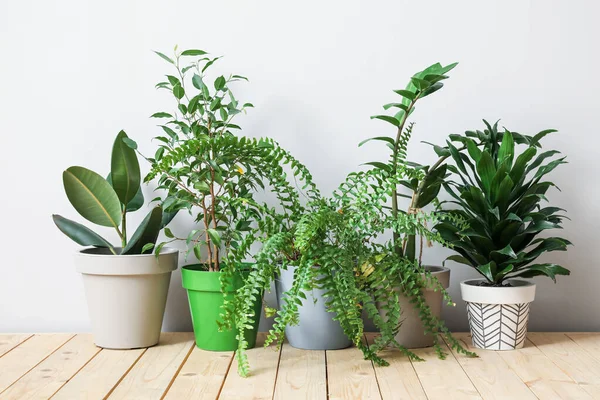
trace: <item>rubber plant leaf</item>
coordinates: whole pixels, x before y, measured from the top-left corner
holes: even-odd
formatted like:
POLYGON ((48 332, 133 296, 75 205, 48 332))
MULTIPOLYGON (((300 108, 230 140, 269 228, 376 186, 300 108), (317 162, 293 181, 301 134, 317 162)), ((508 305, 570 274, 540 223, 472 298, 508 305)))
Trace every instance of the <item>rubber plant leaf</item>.
POLYGON ((120 254, 142 254, 143 247, 150 243, 155 243, 162 226, 162 208, 158 206, 151 210, 138 227, 125 247, 120 254))
MULTIPOLYGON (((133 212, 139 210, 144 204, 144 198, 143 193, 141 187, 139 187, 138 191, 134 197, 131 201, 127 203, 126 210, 128 212, 133 212)), ((112 185, 112 178, 110 173, 109 173, 106 179, 109 183, 110 184, 112 185)))
POLYGON ((122 204, 126 205, 133 200, 140 189, 141 177, 139 163, 135 151, 125 143, 124 139, 129 139, 124 131, 120 131, 115 140, 112 151, 111 164, 111 173, 112 183, 114 190, 117 194, 122 204))
POLYGON ((104 226, 111 227, 118 227, 121 221, 121 204, 117 195, 110 184, 100 175, 83 167, 73 166, 63 172, 63 183, 68 199, 81 216, 93 223, 104 226))
POLYGON ((54 214, 52 217, 54 222, 59 229, 67 236, 80 245, 85 246, 90 246, 108 248, 114 253, 115 252, 113 246, 105 239, 85 226, 81 224, 58 215, 54 214))

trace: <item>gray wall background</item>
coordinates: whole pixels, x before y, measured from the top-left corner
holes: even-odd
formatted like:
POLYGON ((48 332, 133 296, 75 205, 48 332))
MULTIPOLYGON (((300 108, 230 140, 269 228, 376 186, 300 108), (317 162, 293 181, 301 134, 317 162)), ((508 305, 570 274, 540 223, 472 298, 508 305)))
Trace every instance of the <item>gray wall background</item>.
MULTIPOLYGON (((61 173, 69 165, 83 165, 101 173, 109 170, 111 144, 118 130, 125 129, 148 154, 155 148, 150 139, 159 132, 149 114, 174 108, 170 98, 153 87, 169 69, 151 50, 170 51, 176 43, 182 48, 200 48, 225 57, 216 70, 250 76, 251 84, 239 85, 238 98, 253 102, 257 108, 237 120, 248 136, 272 136, 309 167, 323 192, 328 194, 360 163, 386 157, 379 146, 356 147, 363 138, 391 133, 385 123, 368 119, 381 111, 381 105, 397 99, 392 90, 404 87, 411 74, 434 62, 460 62, 443 91, 423 101, 412 117, 417 123, 409 157, 423 163, 434 161, 435 154, 419 140, 442 143, 447 134, 482 127, 481 119, 497 120, 512 130, 530 134, 551 127, 561 130, 546 141, 546 147, 561 149, 571 162, 551 176, 563 190, 550 193, 552 203, 570 210, 563 234, 576 244, 568 253, 551 254, 544 259, 565 264, 573 273, 556 285, 547 279, 538 279, 537 298, 532 307, 531 330, 590 331, 600 330, 600 278, 596 264, 599 189, 597 184, 599 85, 597 77, 600 5, 592 1, 380 1, 176 1, 59 0, 50 2, 27 0, 0 4, 0 34, 1 64, 0 116, 2 143, 0 161, 3 258, 0 264, 0 332, 88 331, 90 327, 80 275, 74 272, 72 253, 78 248, 55 229, 49 216, 53 213, 76 217, 62 190, 61 173)), ((174 273, 164 328, 171 331, 191 329, 185 292, 174 273)), ((451 290, 457 305, 443 313, 450 328, 464 330, 468 326, 458 287, 459 281, 476 275, 464 266, 452 265, 451 290)), ((436 265, 449 254, 441 248, 427 249, 424 261, 436 265)), ((173 229, 186 231, 191 219, 179 215, 173 229)), ((140 221, 144 213, 132 216, 132 224, 140 221)))

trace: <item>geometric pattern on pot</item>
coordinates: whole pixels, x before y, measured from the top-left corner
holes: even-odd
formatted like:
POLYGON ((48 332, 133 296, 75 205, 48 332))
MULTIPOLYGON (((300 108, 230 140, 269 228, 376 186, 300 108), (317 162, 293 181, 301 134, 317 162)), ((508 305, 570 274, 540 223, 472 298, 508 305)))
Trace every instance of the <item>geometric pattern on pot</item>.
POLYGON ((529 314, 530 303, 516 304, 488 304, 467 302, 467 314, 471 332, 473 345, 478 348, 492 350, 510 350, 522 348, 524 344, 527 332, 527 326, 529 314))

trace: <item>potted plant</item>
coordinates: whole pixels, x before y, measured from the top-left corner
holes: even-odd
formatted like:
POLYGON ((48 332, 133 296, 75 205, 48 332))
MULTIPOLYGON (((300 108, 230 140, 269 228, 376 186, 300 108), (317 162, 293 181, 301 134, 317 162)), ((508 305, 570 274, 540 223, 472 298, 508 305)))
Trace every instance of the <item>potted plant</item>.
POLYGON ((526 337, 530 303, 534 300, 535 283, 517 278, 531 278, 537 276, 547 276, 555 281, 557 275, 569 275, 569 270, 552 263, 535 263, 536 259, 546 252, 566 250, 570 242, 560 237, 537 237, 544 231, 561 228, 561 208, 544 206, 547 191, 556 185, 543 178, 559 165, 565 163, 564 158, 553 158, 560 152, 552 150, 538 154, 541 138, 556 130, 545 130, 532 137, 508 131, 499 132, 496 124, 492 126, 484 121, 487 129, 483 131, 469 131, 464 136, 452 135, 447 146, 456 165, 447 167, 457 179, 443 184, 459 208, 447 211, 449 219, 438 224, 435 228, 457 253, 448 259, 473 267, 483 278, 461 281, 462 298, 467 304, 467 312, 474 346, 482 349, 509 350, 522 347, 526 337), (525 148, 521 153, 517 151, 518 144, 525 148), (454 146, 452 142, 459 142, 460 148, 454 146))
POLYGON ((162 228, 169 222, 172 215, 164 213, 160 206, 154 207, 143 220, 129 239, 127 233, 127 214, 138 210, 143 206, 144 200, 140 185, 141 178, 138 160, 134 149, 135 145, 122 130, 116 137, 112 151, 111 171, 107 179, 84 167, 73 166, 63 172, 63 183, 69 201, 82 217, 98 225, 114 228, 121 240, 120 247, 115 246, 98 234, 81 224, 58 215, 53 215, 54 222, 63 233, 82 246, 93 246, 77 252, 76 261, 77 271, 82 273, 95 343, 100 347, 118 349, 141 348, 155 345, 159 339, 171 274, 177 268, 178 250, 164 247, 154 256, 151 251, 162 228))
POLYGON ((251 264, 245 262, 250 255, 250 247, 266 233, 287 229, 291 224, 290 219, 302 209, 298 192, 289 179, 310 183, 310 175, 303 166, 273 140, 266 138, 258 139, 235 135, 241 128, 231 122, 235 116, 246 111, 252 104, 238 102, 230 88, 235 82, 248 80, 240 75, 218 76, 209 85, 207 72, 219 57, 211 58, 202 50, 179 51, 175 47, 175 56, 171 58, 161 53, 157 54, 174 67, 176 75, 167 75, 167 80, 158 84, 157 88, 167 90, 177 101, 177 112, 159 112, 152 116, 166 121, 161 127, 164 134, 155 138, 161 142, 154 157, 148 159, 153 167, 145 180, 158 179, 158 188, 168 190, 168 198, 161 204, 166 211, 186 210, 195 217, 197 227, 184 235, 177 235, 169 230, 164 231, 169 241, 157 245, 157 249, 174 241, 184 241, 188 248, 186 258, 192 253, 198 262, 182 267, 182 284, 187 289, 197 346, 205 350, 226 351, 236 350, 239 341, 246 347, 254 347, 262 302, 262 292, 259 287, 243 299, 249 307, 242 322, 235 315, 240 302, 236 294, 247 278, 251 264), (277 198, 280 208, 279 212, 254 198, 258 190, 268 190, 277 198))
POLYGON ((437 218, 435 212, 428 213, 423 210, 430 204, 438 205, 437 196, 447 173, 443 158, 430 167, 407 160, 407 147, 413 131, 414 122, 408 122, 408 118, 414 110, 417 102, 442 88, 447 75, 458 63, 454 63, 446 66, 436 63, 417 73, 412 77, 405 89, 394 91, 401 96, 401 102, 384 105, 384 109, 398 109, 395 115, 376 115, 371 118, 382 120, 394 126, 396 133, 395 137, 379 136, 362 141, 359 146, 371 141, 378 141, 390 148, 387 162, 376 161, 368 163, 374 169, 368 178, 373 184, 384 185, 388 190, 390 195, 380 199, 384 217, 393 221, 387 229, 391 230, 392 236, 391 247, 398 257, 402 257, 414 264, 414 270, 422 271, 420 283, 422 298, 418 299, 411 295, 407 295, 402 284, 396 287, 402 318, 402 328, 398 332, 395 339, 399 344, 407 348, 431 347, 438 341, 433 331, 439 329, 426 326, 427 313, 439 320, 444 299, 453 305, 445 291, 449 285, 450 270, 441 265, 435 266, 422 265, 422 255, 425 242, 430 246, 432 241, 440 241, 439 237, 431 233, 427 226, 432 226, 437 218), (402 208, 402 201, 406 202, 406 212, 402 208), (422 300, 425 306, 419 305, 422 300))

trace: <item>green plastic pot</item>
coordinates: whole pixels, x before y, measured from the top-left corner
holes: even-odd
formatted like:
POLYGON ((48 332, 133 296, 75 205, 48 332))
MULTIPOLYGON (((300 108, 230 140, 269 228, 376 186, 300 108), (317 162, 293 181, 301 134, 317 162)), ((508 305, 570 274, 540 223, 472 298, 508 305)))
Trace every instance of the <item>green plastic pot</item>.
MULTIPOLYGON (((195 264, 182 267, 182 285, 187 291, 196 343, 200 349, 214 351, 233 351, 238 349, 237 328, 227 331, 220 332, 216 321, 220 320, 221 308, 225 298, 232 301, 236 291, 243 286, 243 276, 247 276, 247 272, 240 272, 235 275, 232 283, 226 288, 225 293, 221 292, 220 272, 208 272, 202 264, 195 264)), ((252 329, 246 329, 245 338, 248 343, 248 348, 255 347, 262 302, 261 297, 256 300, 253 308, 256 316, 252 325, 252 329)), ((243 269, 246 265, 242 264, 238 270, 243 269)))

